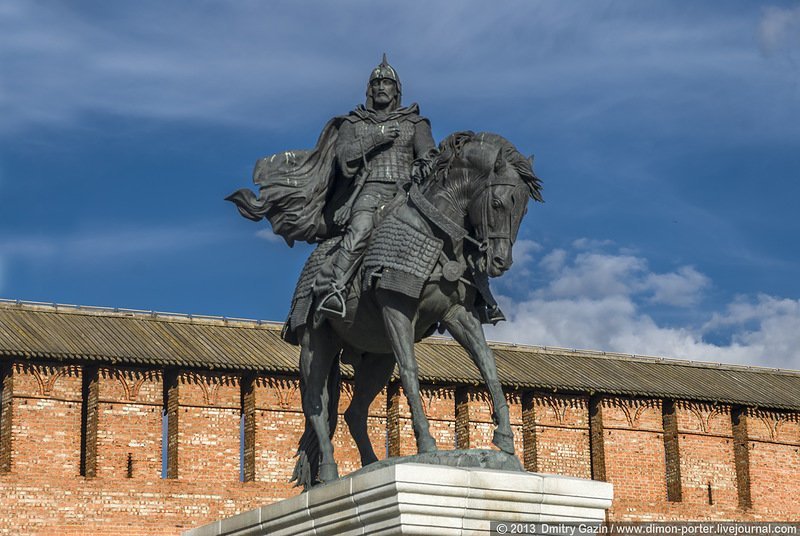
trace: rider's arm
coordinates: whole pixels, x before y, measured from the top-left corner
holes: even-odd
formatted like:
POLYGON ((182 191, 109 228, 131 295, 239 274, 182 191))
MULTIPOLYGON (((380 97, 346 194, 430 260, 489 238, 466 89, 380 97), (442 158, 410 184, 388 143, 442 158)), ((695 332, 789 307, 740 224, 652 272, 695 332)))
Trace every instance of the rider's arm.
POLYGON ((413 140, 414 146, 414 157, 419 158, 425 156, 431 149, 435 149, 436 146, 432 134, 430 124, 427 120, 423 119, 416 123, 415 128, 415 132, 413 140))

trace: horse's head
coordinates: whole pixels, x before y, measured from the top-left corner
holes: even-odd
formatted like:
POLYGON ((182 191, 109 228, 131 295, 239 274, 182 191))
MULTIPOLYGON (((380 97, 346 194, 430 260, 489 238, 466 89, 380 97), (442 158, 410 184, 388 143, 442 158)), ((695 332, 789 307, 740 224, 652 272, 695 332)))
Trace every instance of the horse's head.
POLYGON ((513 261, 512 250, 522 220, 526 212, 529 197, 541 202, 541 183, 532 170, 532 160, 524 157, 511 143, 499 135, 488 133, 479 133, 460 147, 458 160, 475 174, 476 187, 467 207, 467 217, 474 231, 475 239, 482 244, 481 249, 485 250, 479 261, 480 267, 491 277, 497 277, 510 268, 513 261))

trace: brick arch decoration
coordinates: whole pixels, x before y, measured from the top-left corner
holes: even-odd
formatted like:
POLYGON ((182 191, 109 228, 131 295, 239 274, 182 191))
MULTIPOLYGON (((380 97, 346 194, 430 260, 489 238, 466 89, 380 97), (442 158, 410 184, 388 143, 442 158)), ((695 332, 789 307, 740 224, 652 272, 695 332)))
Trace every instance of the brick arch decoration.
POLYGON ((288 410, 292 408, 291 402, 295 395, 299 390, 300 384, 298 379, 282 377, 260 377, 256 379, 258 387, 268 387, 274 392, 278 400, 278 406, 283 410, 288 410))
MULTIPOLYGON (((770 441, 781 441, 783 434, 783 428, 790 422, 798 422, 798 414, 791 415, 778 412, 759 410, 751 410, 751 415, 757 419, 763 426, 767 433, 770 441)), ((787 438, 790 442, 793 438, 787 438)))
POLYGON ((118 381, 123 390, 125 401, 134 402, 138 399, 140 391, 145 382, 160 379, 160 372, 156 370, 142 370, 120 369, 107 367, 103 367, 98 372, 105 378, 110 378, 118 381))
POLYGON ((618 407, 623 413, 630 428, 633 429, 638 429, 641 418, 646 411, 658 411, 661 407, 661 401, 653 399, 640 399, 636 398, 620 399, 610 399, 606 398, 603 403, 608 404, 613 407, 618 407))
POLYGON ((61 378, 69 375, 79 373, 80 367, 76 365, 57 366, 49 365, 16 364, 17 370, 26 374, 33 376, 37 384, 37 396, 45 397, 49 397, 53 391, 56 382, 61 378))
POLYGON ((716 405, 702 404, 683 404, 685 408, 688 408, 690 413, 694 416, 697 427, 696 429, 703 433, 709 433, 712 421, 723 414, 721 407, 716 405))

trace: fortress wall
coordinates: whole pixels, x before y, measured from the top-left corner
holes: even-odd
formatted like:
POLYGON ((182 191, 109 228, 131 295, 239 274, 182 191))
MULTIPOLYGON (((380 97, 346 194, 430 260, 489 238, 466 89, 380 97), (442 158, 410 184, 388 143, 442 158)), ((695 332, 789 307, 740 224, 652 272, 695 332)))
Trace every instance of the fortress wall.
POLYGON ((469 417, 469 448, 492 448, 491 442, 494 426, 491 416, 492 412, 491 397, 486 389, 482 388, 469 388, 468 393, 469 417))
POLYGON ((170 393, 170 397, 177 395, 177 411, 169 413, 168 419, 177 418, 177 479, 200 482, 214 482, 237 481, 240 477, 240 440, 241 400, 240 377, 232 374, 191 371, 182 371, 177 374, 174 390, 170 393))
POLYGON ((738 503, 737 480, 734 459, 733 433, 731 419, 731 407, 727 405, 716 405, 681 401, 676 404, 676 411, 678 426, 678 446, 680 454, 680 465, 682 496, 682 502, 686 504, 715 506, 719 507, 736 507, 738 503))
POLYGON ((745 417, 748 435, 747 447, 748 451, 753 512, 764 513, 765 518, 772 516, 781 519, 800 519, 800 500, 796 500, 800 493, 800 413, 796 413, 769 411, 747 408, 745 417))
POLYGON ((535 446, 536 470, 540 472, 553 473, 583 478, 591 478, 591 460, 589 454, 589 430, 588 397, 549 394, 537 392, 532 398, 533 419, 535 435, 535 446))
POLYGON ((294 467, 294 457, 304 426, 304 419, 298 378, 285 376, 259 376, 255 381, 254 391, 255 395, 254 479, 256 483, 268 483, 268 490, 275 499, 291 496, 297 492, 290 482, 294 467))
MULTIPOLYGON (((0 463, 0 520, 0 534, 81 534, 170 534, 299 493, 288 481, 294 466, 293 456, 304 424, 298 378, 285 375, 242 375, 209 371, 174 371, 128 367, 67 365, 25 360, 4 369, 0 419, 0 463), (167 438, 168 459, 162 464, 162 436, 167 438)), ((583 477, 602 475, 615 485, 616 498, 608 517, 615 520, 720 519, 767 520, 800 518, 799 502, 790 500, 800 492, 800 414, 685 401, 519 391, 507 392, 518 457, 539 471, 583 477), (666 493, 671 482, 673 497, 666 493)), ((490 447, 492 429, 490 400, 484 390, 468 386, 423 385, 424 404, 440 449, 451 448, 468 440, 470 448, 490 447)), ((380 459, 393 449, 404 455, 416 452, 407 406, 401 387, 393 383, 370 405, 369 432, 380 459)), ((359 467, 359 457, 341 417, 352 391, 346 381, 339 407, 339 425, 334 439, 341 475, 359 467)))
POLYGON ((61 479, 74 479, 80 475, 81 450, 82 368, 77 365, 63 365, 44 363, 15 363, 10 371, 13 379, 13 390, 11 394, 11 418, 10 471, 46 481, 57 481, 61 479))
POLYGON ((97 382, 95 428, 96 445, 87 449, 94 452, 94 476, 101 478, 122 478, 151 479, 160 478, 162 467, 161 455, 163 395, 163 376, 161 371, 103 367, 95 371, 93 381, 97 382))
MULTIPOLYGON (((615 500, 619 502, 637 502, 644 511, 655 511, 663 507, 666 497, 665 454, 660 400, 652 399, 603 396, 600 402, 600 410, 602 414, 602 435, 605 464, 606 480, 614 484, 615 500)), ((612 505, 612 517, 619 509, 612 505)))

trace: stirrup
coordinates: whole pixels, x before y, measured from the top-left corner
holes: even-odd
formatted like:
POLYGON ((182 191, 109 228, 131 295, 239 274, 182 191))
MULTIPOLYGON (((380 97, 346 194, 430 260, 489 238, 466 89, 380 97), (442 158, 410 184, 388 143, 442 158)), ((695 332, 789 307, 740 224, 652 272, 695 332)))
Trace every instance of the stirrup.
POLYGON ((488 320, 493 326, 500 322, 503 322, 507 320, 504 314, 499 306, 489 307, 487 313, 488 320))
POLYGON ((344 319, 346 315, 346 302, 344 294, 344 289, 333 283, 331 286, 331 291, 324 296, 317 308, 317 312, 321 313, 327 316, 338 317, 344 319), (338 297, 340 302, 342 305, 341 310, 334 309, 326 306, 326 302, 332 297, 338 297))

